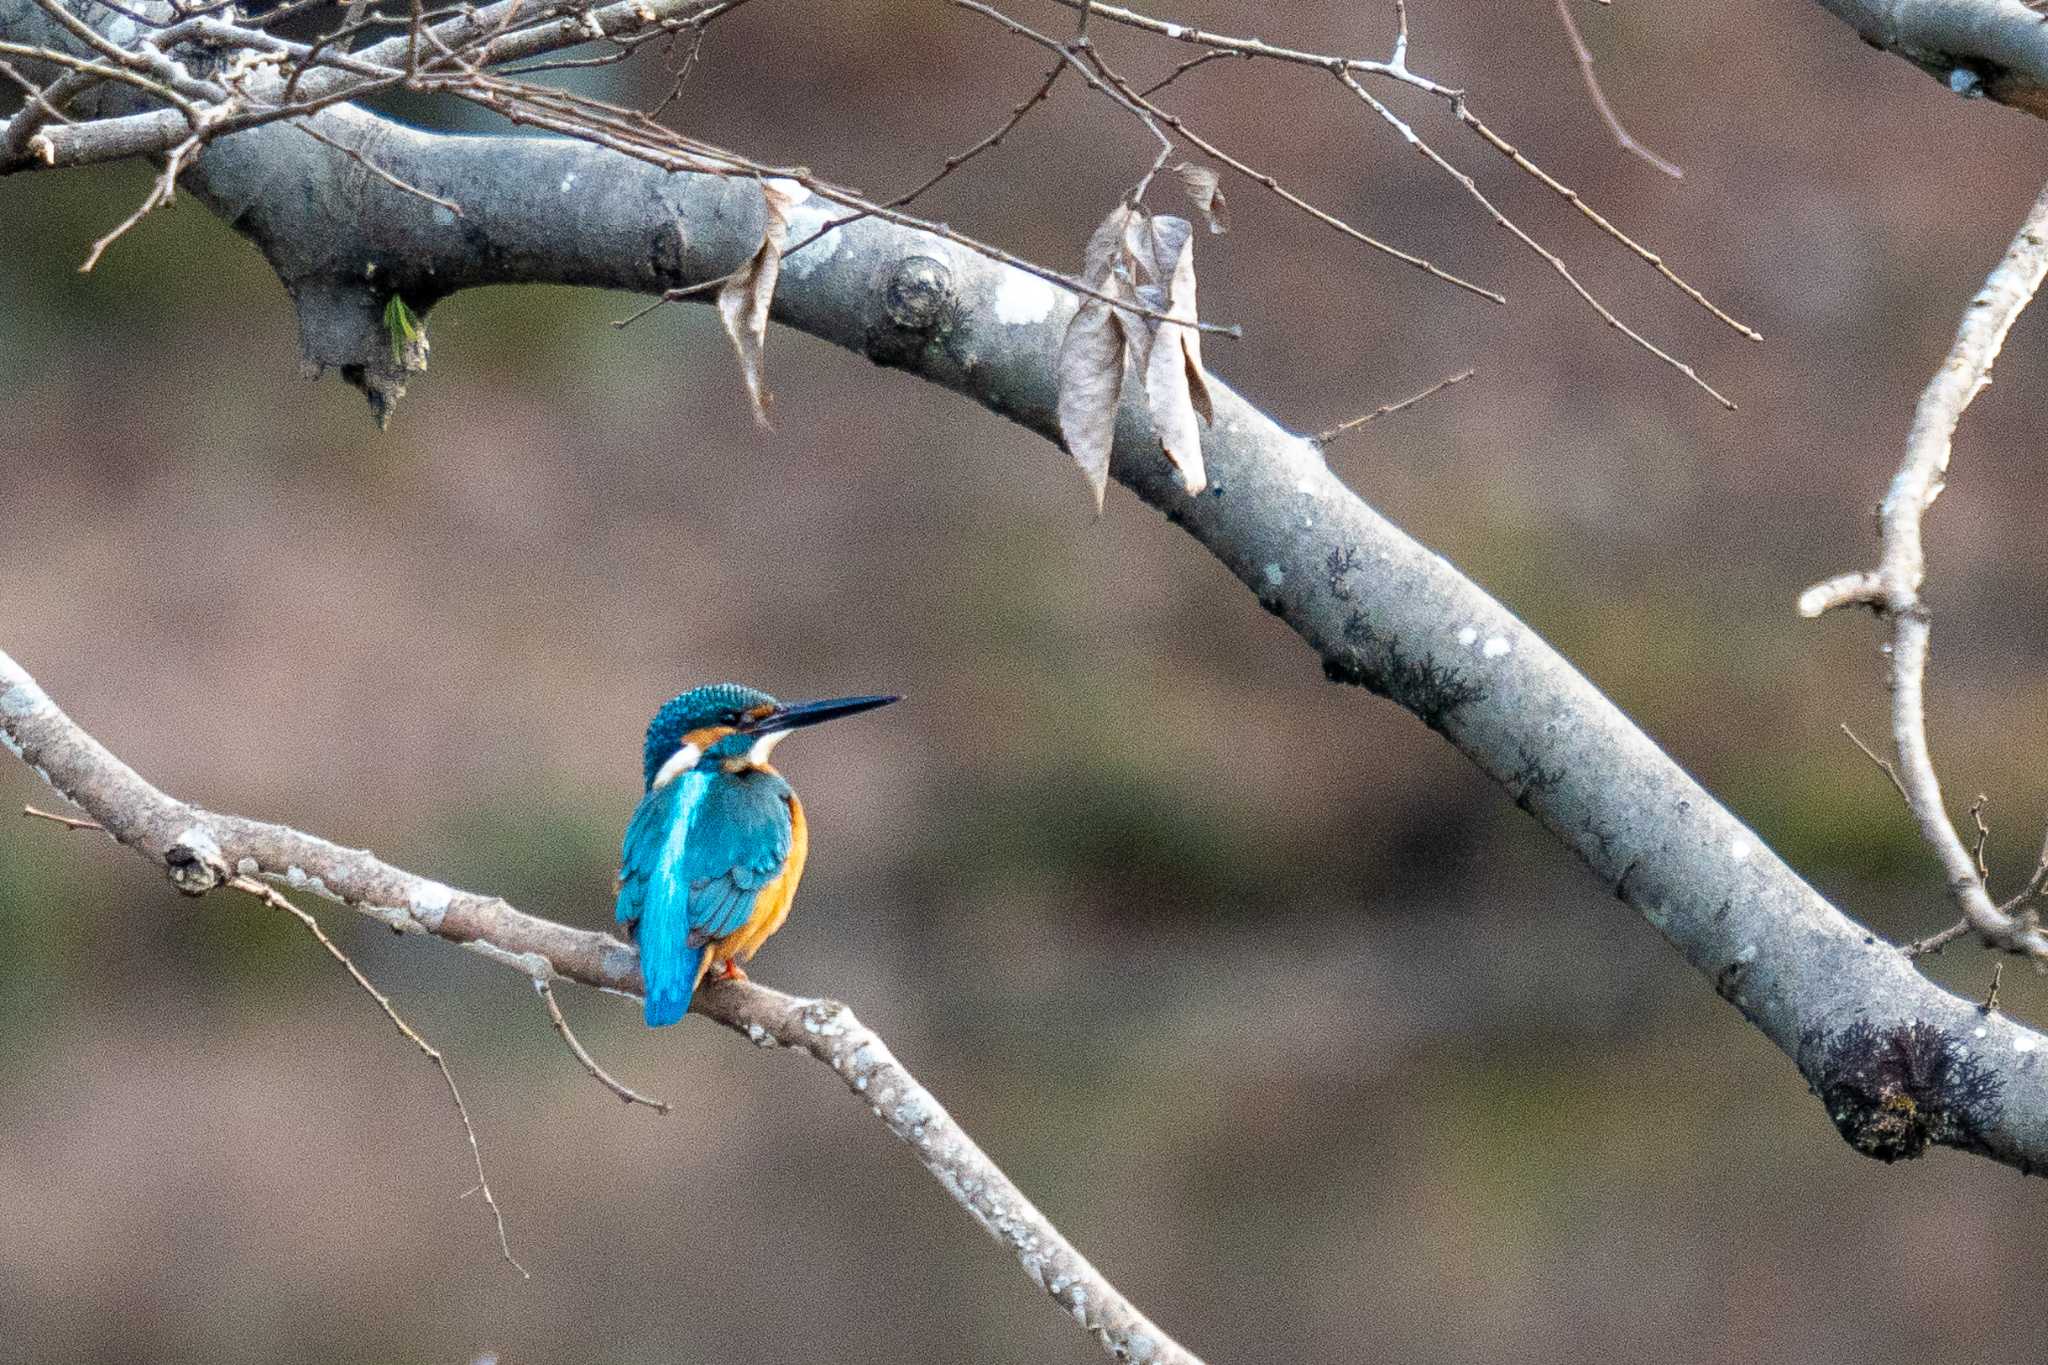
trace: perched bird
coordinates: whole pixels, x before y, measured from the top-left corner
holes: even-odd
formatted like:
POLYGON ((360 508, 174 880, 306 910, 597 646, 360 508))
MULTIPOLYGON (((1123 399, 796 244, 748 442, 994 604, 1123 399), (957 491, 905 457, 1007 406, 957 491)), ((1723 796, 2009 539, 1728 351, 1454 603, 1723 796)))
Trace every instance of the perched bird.
POLYGON ((684 1017, 699 981, 713 964, 730 978, 785 921, 806 860, 809 839, 803 809, 791 787, 768 762, 773 748, 796 728, 876 708, 900 698, 874 695, 787 705, 756 689, 730 683, 697 687, 664 703, 649 725, 643 753, 645 792, 625 833, 617 890, 616 919, 639 939, 645 988, 645 1019, 650 1028, 672 1024, 684 1017))

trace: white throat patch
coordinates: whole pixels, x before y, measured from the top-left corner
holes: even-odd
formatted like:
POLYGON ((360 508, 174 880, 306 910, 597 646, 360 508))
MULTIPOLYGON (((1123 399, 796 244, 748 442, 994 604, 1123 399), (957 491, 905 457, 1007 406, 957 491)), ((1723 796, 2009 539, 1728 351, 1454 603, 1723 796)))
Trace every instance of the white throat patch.
POLYGON ((753 766, 766 766, 775 747, 793 731, 787 730, 778 730, 759 736, 750 748, 747 757, 748 763, 753 766))
POLYGON ((684 744, 656 772, 650 789, 659 789, 665 787, 679 775, 695 767, 704 754, 702 748, 695 744, 684 744))

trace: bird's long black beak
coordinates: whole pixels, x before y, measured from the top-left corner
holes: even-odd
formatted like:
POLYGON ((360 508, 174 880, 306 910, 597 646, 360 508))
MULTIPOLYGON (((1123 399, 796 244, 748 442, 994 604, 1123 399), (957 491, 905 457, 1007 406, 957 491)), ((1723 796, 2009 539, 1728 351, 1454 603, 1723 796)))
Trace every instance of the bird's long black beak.
POLYGON ((796 703, 781 704, 766 716, 741 727, 743 733, 759 735, 794 729, 871 710, 902 700, 898 695, 874 695, 796 703))

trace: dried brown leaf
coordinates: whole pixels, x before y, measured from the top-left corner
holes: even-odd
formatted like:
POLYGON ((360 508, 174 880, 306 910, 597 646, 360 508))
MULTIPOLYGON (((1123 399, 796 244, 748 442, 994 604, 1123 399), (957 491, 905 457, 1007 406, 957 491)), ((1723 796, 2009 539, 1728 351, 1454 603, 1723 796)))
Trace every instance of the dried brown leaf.
POLYGON ((1111 305, 1095 299, 1085 299, 1066 329, 1058 357, 1058 413, 1061 435, 1093 493, 1098 513, 1102 510, 1124 376, 1126 344, 1124 326, 1111 305))
POLYGON ((1188 197, 1205 219, 1209 232, 1213 234, 1227 233, 1229 229, 1227 201, 1220 187, 1220 178, 1216 170, 1183 161, 1172 168, 1188 197))
POLYGON ((1090 287, 1100 289, 1120 263, 1127 233, 1133 223, 1143 224, 1144 215, 1131 205, 1119 203, 1102 221, 1092 234, 1085 253, 1083 279, 1090 287))
POLYGON ((801 198, 772 181, 760 181, 764 207, 764 237, 753 258, 722 285, 715 296, 718 312, 738 355, 758 425, 770 427, 768 412, 772 397, 765 384, 765 334, 768 315, 788 238, 788 212, 801 198))
POLYGON ((1193 227, 1187 220, 1169 215, 1153 216, 1144 235, 1147 258, 1142 261, 1165 282, 1165 312, 1168 320, 1159 323, 1143 368, 1148 409, 1165 453, 1180 472, 1184 486, 1191 495, 1207 486, 1198 421, 1213 421, 1213 404, 1200 354, 1195 272, 1192 257, 1193 227))

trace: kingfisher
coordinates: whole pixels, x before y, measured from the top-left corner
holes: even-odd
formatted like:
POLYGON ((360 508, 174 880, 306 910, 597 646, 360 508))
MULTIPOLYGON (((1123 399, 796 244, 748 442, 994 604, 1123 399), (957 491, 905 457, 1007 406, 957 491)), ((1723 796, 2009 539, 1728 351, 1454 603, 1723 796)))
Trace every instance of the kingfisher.
POLYGON ((698 983, 713 965, 722 977, 744 979, 740 968, 785 921, 809 852, 805 813, 792 787, 768 762, 775 746, 795 729, 891 704, 897 696, 877 695, 788 704, 754 688, 726 682, 697 687, 665 702, 649 723, 643 753, 645 790, 625 833, 617 885, 616 920, 638 939, 645 986, 645 1021, 650 1028, 675 1024, 686 1013, 698 983))

